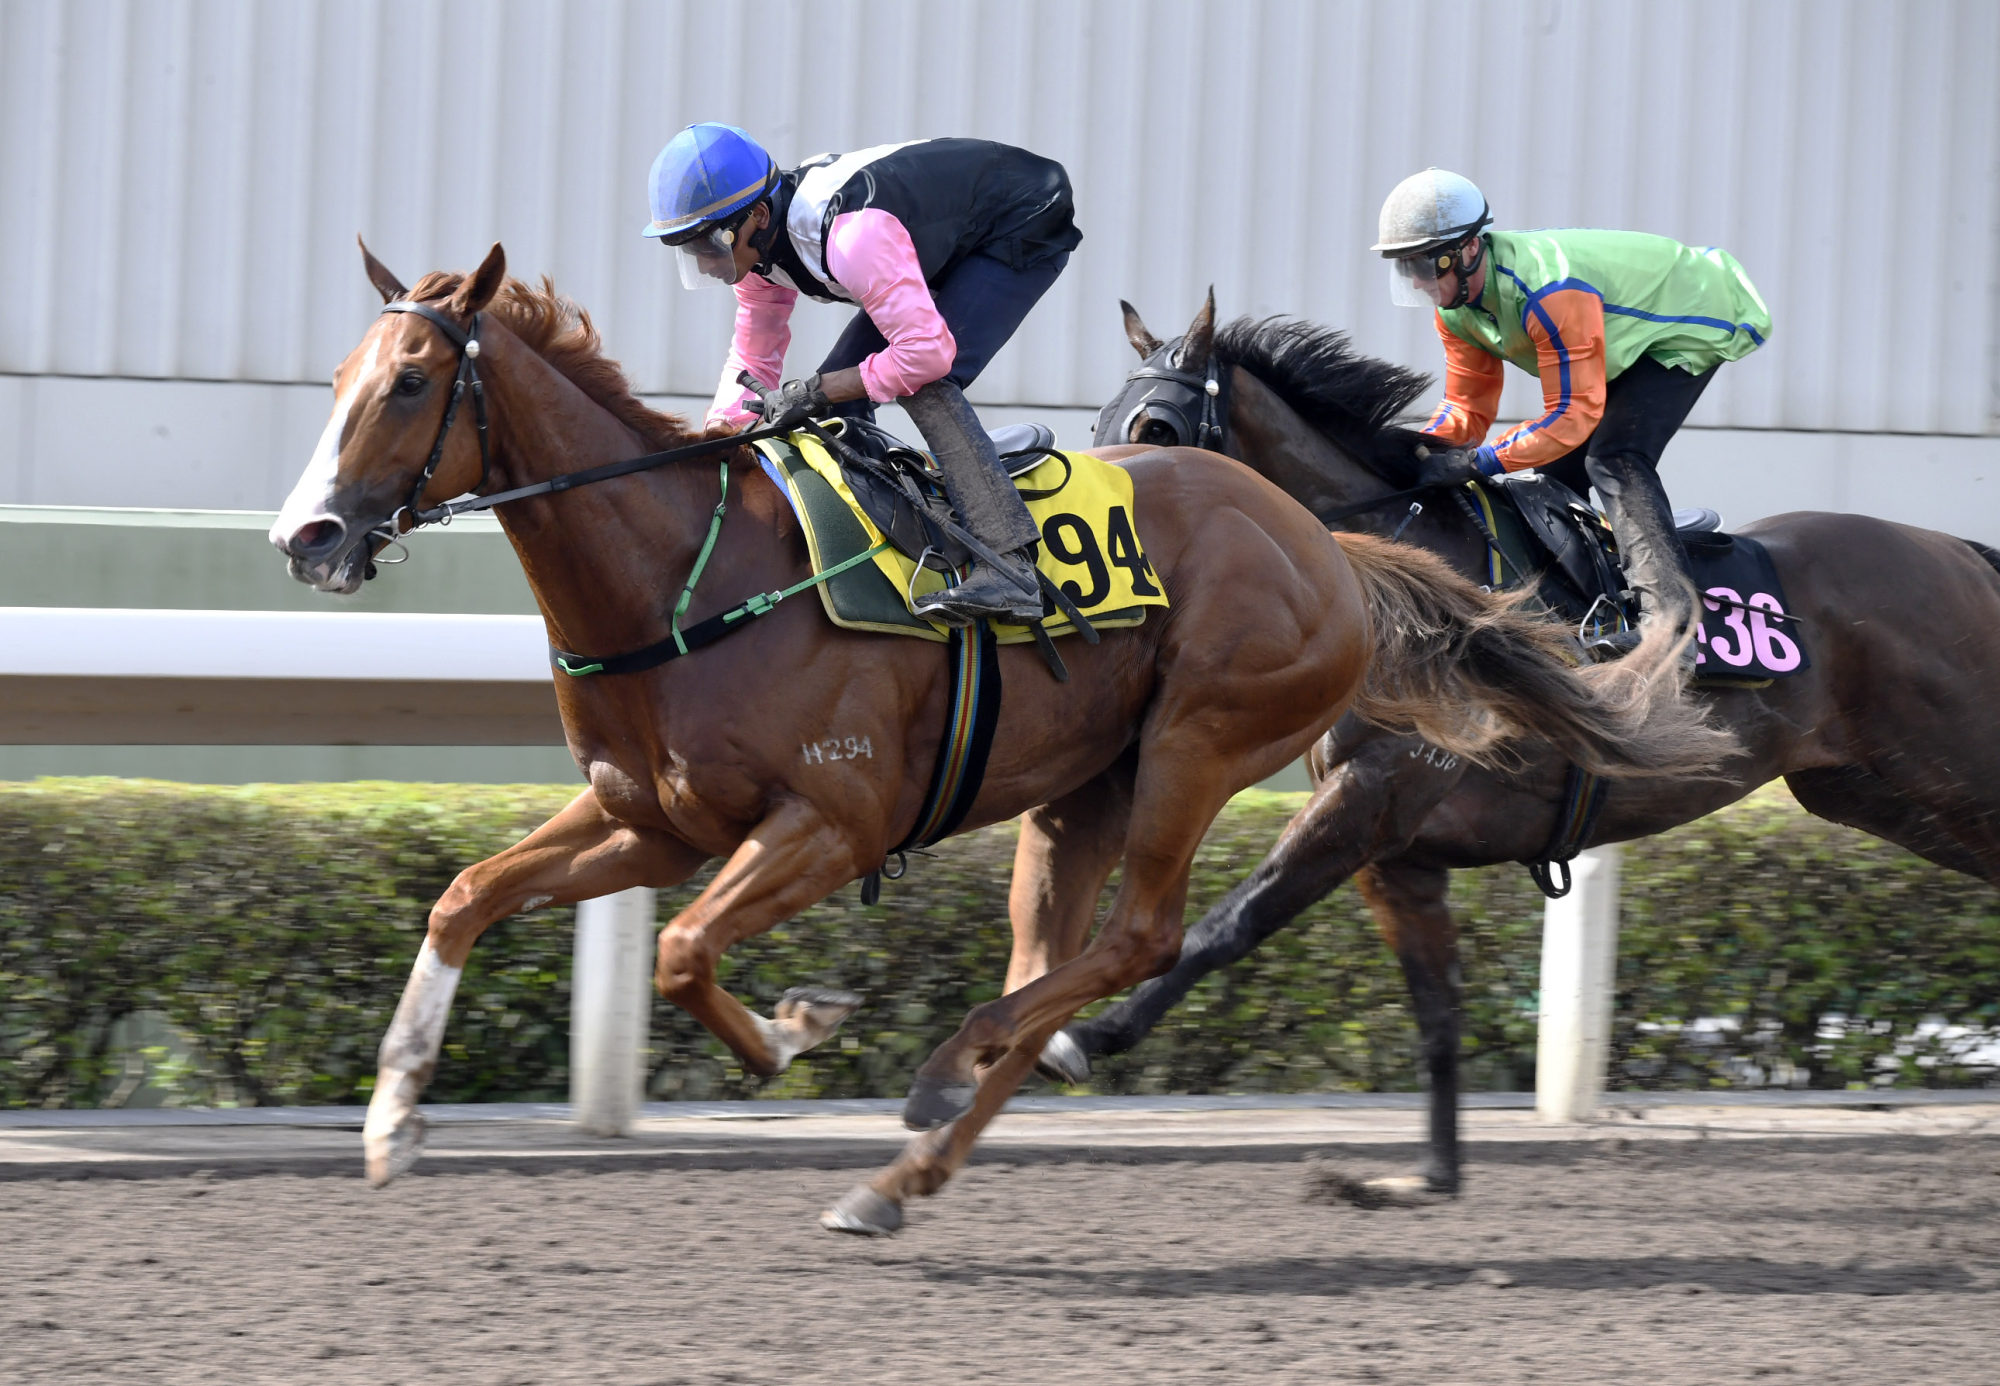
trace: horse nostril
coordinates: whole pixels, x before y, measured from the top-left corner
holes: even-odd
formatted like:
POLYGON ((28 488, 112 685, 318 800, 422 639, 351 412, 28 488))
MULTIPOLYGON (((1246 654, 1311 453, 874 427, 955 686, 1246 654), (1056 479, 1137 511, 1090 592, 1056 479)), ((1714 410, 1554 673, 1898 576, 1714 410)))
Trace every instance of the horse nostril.
POLYGON ((345 534, 345 525, 338 519, 329 518, 313 521, 301 526, 294 532, 288 548, 294 556, 308 560, 324 555, 338 546, 345 534))

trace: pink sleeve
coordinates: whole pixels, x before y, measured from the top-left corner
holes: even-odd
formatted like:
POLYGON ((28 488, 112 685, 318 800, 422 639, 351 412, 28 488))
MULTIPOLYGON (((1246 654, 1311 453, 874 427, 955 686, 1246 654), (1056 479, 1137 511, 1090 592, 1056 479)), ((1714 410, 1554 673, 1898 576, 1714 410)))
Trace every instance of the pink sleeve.
POLYGON ((780 384, 785 354, 790 340, 789 319, 798 295, 796 290, 782 287, 759 275, 749 274, 734 287, 737 305, 733 340, 706 421, 709 425, 719 422, 738 428, 758 416, 742 406, 749 393, 736 381, 739 373, 746 369, 768 389, 780 384))
POLYGON ((908 395, 949 373, 956 356, 956 341, 938 312, 907 230, 896 218, 879 208, 869 208, 835 217, 827 242, 827 271, 855 297, 888 344, 883 350, 862 360, 859 367, 868 398, 879 404, 908 395))

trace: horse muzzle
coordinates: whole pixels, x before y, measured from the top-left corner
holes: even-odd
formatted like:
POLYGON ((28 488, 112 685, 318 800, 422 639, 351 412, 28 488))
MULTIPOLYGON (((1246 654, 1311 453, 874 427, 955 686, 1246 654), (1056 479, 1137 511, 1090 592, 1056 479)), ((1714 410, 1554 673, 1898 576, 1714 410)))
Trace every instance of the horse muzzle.
POLYGON ((274 525, 269 535, 272 545, 288 559, 288 573, 295 579, 325 593, 351 594, 359 589, 365 579, 370 555, 366 531, 336 515, 324 514, 290 526, 274 525))

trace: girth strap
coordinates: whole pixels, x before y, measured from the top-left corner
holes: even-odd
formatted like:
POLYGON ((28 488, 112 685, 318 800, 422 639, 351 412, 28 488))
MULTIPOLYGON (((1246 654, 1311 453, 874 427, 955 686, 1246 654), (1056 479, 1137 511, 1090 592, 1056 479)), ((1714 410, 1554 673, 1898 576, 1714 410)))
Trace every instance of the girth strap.
POLYGON ((1572 882, 1568 864, 1580 852, 1594 830, 1603 806, 1605 780, 1572 764, 1566 768, 1564 787, 1554 832, 1540 860, 1524 863, 1539 889, 1550 899, 1562 898, 1569 892, 1572 882))
POLYGON ((965 818, 980 790, 999 715, 1002 691, 997 642, 990 622, 983 621, 970 628, 953 628, 947 650, 952 682, 946 722, 929 789, 912 829, 886 856, 883 866, 862 877, 861 900, 866 906, 878 903, 882 878, 899 879, 903 873, 903 854, 923 849, 951 835, 965 818), (888 870, 890 860, 898 862, 895 871, 888 870))

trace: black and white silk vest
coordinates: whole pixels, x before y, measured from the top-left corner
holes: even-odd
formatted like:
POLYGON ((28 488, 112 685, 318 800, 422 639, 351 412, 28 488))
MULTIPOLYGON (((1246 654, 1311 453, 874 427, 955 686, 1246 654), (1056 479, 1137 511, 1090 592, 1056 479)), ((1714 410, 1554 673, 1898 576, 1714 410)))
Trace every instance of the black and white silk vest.
POLYGON ((785 229, 755 272, 825 303, 855 299, 827 270, 827 240, 836 216, 875 207, 895 217, 909 234, 927 283, 934 283, 971 253, 985 253, 1017 269, 1031 268, 1079 244, 1068 175, 1059 163, 1009 145, 975 139, 943 138, 880 146, 840 156, 819 156, 784 174, 772 207, 785 229))

